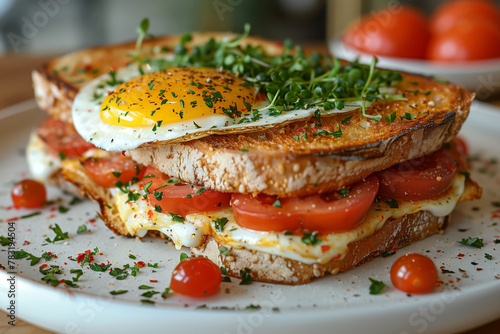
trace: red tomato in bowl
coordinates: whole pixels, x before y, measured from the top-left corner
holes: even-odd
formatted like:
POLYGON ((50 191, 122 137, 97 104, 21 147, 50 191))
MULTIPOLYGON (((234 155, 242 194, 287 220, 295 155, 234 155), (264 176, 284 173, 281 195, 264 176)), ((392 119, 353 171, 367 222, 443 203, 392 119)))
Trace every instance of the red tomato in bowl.
POLYGON ((488 21, 495 25, 500 26, 500 13, 497 6, 493 1, 481 0, 457 0, 446 2, 435 11, 430 20, 430 29, 432 34, 435 35, 443 34, 461 24, 460 21, 474 18, 483 21, 488 21))
POLYGON ((427 52, 427 56, 428 60, 441 61, 456 62, 487 59, 500 58, 500 25, 492 23, 486 20, 473 19, 460 21, 460 24, 444 33, 434 36, 431 40, 427 52))
POLYGON ((413 7, 405 6, 393 6, 366 16, 349 27, 342 38, 343 42, 349 47, 365 53, 383 56, 407 58, 424 58, 427 45, 430 39, 430 34, 427 22, 423 13, 413 7))
POLYGON ((303 197, 285 198, 277 200, 276 197, 263 195, 255 197, 253 195, 233 194, 231 201, 231 205, 234 211, 237 223, 244 228, 260 231, 273 231, 278 232, 304 230, 326 233, 350 230, 357 226, 365 217, 377 193, 379 183, 377 178, 372 175, 353 185, 343 198, 336 193, 314 195, 303 197))

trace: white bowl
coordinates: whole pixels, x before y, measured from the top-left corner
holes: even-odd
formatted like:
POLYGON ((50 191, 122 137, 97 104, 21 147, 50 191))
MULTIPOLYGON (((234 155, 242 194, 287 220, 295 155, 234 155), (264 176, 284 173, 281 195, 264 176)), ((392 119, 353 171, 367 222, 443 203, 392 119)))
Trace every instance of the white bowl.
MULTIPOLYGON (((377 65, 378 67, 443 78, 455 83, 462 85, 471 91, 476 92, 477 99, 484 100, 489 99, 500 93, 500 59, 483 60, 457 64, 456 63, 444 64, 433 63, 425 60, 416 60, 401 58, 378 56, 379 61, 377 65)), ((369 64, 374 56, 347 47, 339 38, 330 40, 329 47, 332 54, 339 58, 351 61, 357 59, 362 63, 369 64)))

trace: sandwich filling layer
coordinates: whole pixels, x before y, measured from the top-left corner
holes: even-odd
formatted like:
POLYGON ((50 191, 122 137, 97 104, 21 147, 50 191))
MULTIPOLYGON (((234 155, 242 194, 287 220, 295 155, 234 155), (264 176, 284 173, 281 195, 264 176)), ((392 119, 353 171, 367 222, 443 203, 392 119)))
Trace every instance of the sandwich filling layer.
POLYGON ((203 244, 206 236, 211 236, 225 245, 235 248, 245 248, 274 254, 309 264, 318 263, 323 264, 334 259, 341 259, 346 255, 349 243, 359 240, 372 234, 382 227, 387 220, 422 211, 429 211, 435 216, 440 217, 447 216, 452 212, 464 191, 465 185, 465 176, 456 172, 453 178, 452 185, 447 191, 437 198, 418 201, 402 201, 398 203, 399 208, 392 208, 385 202, 373 203, 365 219, 356 227, 349 231, 317 235, 317 240, 321 240, 314 245, 303 241, 304 235, 289 235, 279 232, 266 232, 254 231, 243 228, 238 225, 232 208, 227 208, 212 212, 188 214, 183 219, 179 216, 157 212, 151 207, 146 199, 142 197, 146 193, 137 186, 130 190, 141 195, 141 199, 134 201, 129 201, 127 195, 115 188, 109 190, 113 195, 121 219, 131 236, 144 237, 149 230, 157 230, 169 237, 179 250, 182 246, 191 247, 197 247, 203 244), (220 225, 221 219, 226 221, 221 229, 220 225))

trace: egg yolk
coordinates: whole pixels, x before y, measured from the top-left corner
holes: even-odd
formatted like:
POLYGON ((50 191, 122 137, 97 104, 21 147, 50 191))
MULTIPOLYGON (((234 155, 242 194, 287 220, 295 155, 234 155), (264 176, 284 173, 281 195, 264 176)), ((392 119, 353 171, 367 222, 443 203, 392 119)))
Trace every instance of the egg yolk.
POLYGON ((255 99, 255 88, 243 85, 245 81, 228 73, 208 68, 171 68, 140 76, 120 85, 106 97, 101 107, 100 115, 103 122, 114 125, 129 127, 137 127, 158 124, 166 124, 195 119, 211 115, 220 115, 233 118, 238 117, 243 113, 250 111, 255 99))

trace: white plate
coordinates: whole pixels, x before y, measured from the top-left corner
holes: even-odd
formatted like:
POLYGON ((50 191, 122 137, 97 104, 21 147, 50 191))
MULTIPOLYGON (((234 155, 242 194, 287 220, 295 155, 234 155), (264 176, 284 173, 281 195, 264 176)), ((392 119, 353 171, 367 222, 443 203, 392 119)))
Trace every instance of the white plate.
MULTIPOLYGON (((137 276, 118 281, 106 273, 92 272, 86 264, 77 289, 71 289, 62 284, 56 288, 41 282, 38 268, 45 260, 32 267, 27 260, 16 260, 16 316, 34 324, 57 332, 86 333, 108 333, 118 331, 125 333, 156 332, 251 333, 306 333, 358 333, 362 332, 393 333, 417 332, 434 333, 466 331, 500 317, 500 280, 494 277, 500 277, 500 246, 492 242, 500 236, 499 218, 491 219, 492 201, 499 201, 499 164, 491 164, 483 171, 484 159, 500 158, 500 113, 496 108, 476 103, 462 132, 470 144, 472 155, 480 154, 482 158, 474 163, 472 177, 485 187, 483 199, 473 203, 464 203, 459 206, 445 235, 435 235, 398 251, 396 256, 380 258, 346 273, 319 279, 309 285, 287 286, 258 283, 242 286, 237 279, 224 283, 216 296, 204 299, 192 299, 173 294, 164 300, 157 294, 152 299, 157 303, 153 306, 141 304, 139 285, 146 284, 161 292, 168 287, 172 270, 179 261, 179 252, 161 240, 138 240, 113 235, 100 220, 95 221, 97 205, 88 201, 70 207, 71 196, 61 194, 57 189, 49 188, 49 199, 54 200, 60 198, 61 202, 43 210, 40 216, 15 221, 17 247, 38 255, 45 251, 55 252, 58 257, 46 263, 62 265, 64 272, 61 278, 70 279, 69 269, 82 267, 67 258, 96 247, 104 254, 95 256, 98 263, 110 261, 113 267, 122 267, 125 263, 134 264, 128 254, 138 256, 135 260, 160 264, 155 273, 151 267, 142 268, 137 276), (392 288, 388 272, 393 262, 407 251, 428 254, 438 266, 453 270, 454 274, 439 274, 443 283, 433 294, 409 296, 392 288), (48 227, 57 223, 72 236, 67 243, 46 244, 43 239, 55 235, 48 227), (368 294, 369 276, 389 285, 383 295, 368 294), (459 245, 456 241, 470 236, 484 238, 485 248, 479 249, 459 245), (91 230, 90 234, 76 235, 76 229, 83 223, 91 230), (128 293, 114 297, 108 291, 126 289, 128 293), (52 210, 59 205, 71 208, 67 213, 52 210), (262 306, 260 310, 243 310, 250 304, 262 306), (486 260, 484 253, 493 254, 493 260, 486 260), (208 309, 196 308, 205 303, 208 309)), ((0 111, 0 168, 2 175, 0 186, 0 220, 0 234, 5 236, 8 226, 5 222, 8 218, 27 214, 32 211, 10 209, 10 188, 14 182, 27 176, 27 167, 22 153, 30 132, 43 116, 42 112, 24 107, 2 119, 0 111)), ((0 270, 0 307, 5 310, 9 304, 7 279, 10 273, 0 270)), ((0 263, 8 268, 6 247, 0 247, 0 263)))
MULTIPOLYGON (((500 59, 496 59, 475 61, 459 64, 454 63, 446 64, 433 63, 425 60, 418 60, 380 56, 378 56, 379 61, 377 65, 378 67, 437 77, 445 78, 452 82, 462 85, 472 91, 476 92, 478 99, 485 100, 490 98, 500 92, 500 59)), ((369 64, 372 60, 373 56, 353 49, 348 47, 338 38, 330 41, 329 47, 332 54, 339 58, 351 61, 358 59, 362 63, 369 64)))

